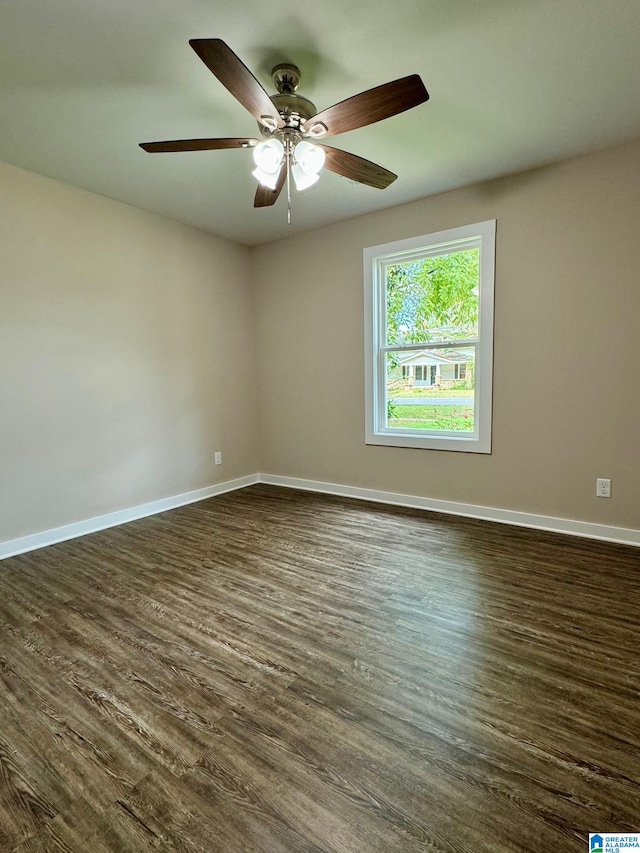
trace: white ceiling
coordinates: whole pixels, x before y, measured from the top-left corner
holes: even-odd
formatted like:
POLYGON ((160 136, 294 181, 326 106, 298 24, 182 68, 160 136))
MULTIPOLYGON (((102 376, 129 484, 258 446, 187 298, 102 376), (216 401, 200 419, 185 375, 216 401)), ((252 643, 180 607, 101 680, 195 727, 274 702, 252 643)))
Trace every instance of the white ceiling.
POLYGON ((257 0, 0 0, 0 160, 193 225, 250 246, 325 224, 566 157, 640 135, 640 0, 333 0, 304 4, 257 0), (379 163, 399 174, 399 180, 382 192, 325 172, 316 186, 293 197, 292 224, 287 226, 284 192, 273 208, 253 209, 255 186, 250 151, 238 150, 149 155, 138 147, 139 141, 257 134, 255 121, 220 84, 188 45, 189 38, 223 38, 272 94, 270 70, 278 61, 294 62, 304 74, 299 90, 321 109, 361 91, 408 74, 420 73, 432 100, 397 117, 332 139, 330 143, 379 163))

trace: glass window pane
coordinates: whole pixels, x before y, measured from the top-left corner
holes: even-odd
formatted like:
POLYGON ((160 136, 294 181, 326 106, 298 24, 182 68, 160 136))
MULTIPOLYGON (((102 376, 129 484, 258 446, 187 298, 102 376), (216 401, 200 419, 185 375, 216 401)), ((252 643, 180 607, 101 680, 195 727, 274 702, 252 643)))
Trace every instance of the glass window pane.
POLYGON ((479 248, 474 248, 385 266, 386 292, 386 342, 391 346, 425 342, 472 339, 478 336, 479 248))
POLYGON ((475 421, 475 347, 394 351, 386 353, 386 427, 402 430, 458 431, 473 432, 475 421))

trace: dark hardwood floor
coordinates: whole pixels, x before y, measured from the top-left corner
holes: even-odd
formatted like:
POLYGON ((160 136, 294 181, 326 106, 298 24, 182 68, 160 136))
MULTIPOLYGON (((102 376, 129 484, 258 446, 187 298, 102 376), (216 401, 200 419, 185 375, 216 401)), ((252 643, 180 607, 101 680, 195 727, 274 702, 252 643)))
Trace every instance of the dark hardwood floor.
POLYGON ((305 853, 587 851, 588 831, 640 831, 640 551, 631 548, 264 486, 256 486, 0 563, 0 850, 18 853, 134 851, 305 853))

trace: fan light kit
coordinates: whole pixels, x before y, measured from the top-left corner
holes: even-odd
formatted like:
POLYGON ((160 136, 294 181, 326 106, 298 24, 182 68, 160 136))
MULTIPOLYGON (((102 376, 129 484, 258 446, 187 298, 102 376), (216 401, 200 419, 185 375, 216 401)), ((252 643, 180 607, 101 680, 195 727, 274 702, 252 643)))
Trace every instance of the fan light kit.
POLYGON ((192 39, 189 44, 226 89, 257 119, 262 141, 256 138, 213 138, 141 143, 140 147, 151 153, 242 148, 253 148, 254 169, 252 174, 259 181, 253 207, 266 207, 274 204, 286 183, 289 221, 291 207, 290 180, 299 192, 316 184, 323 167, 352 180, 379 189, 386 189, 398 176, 379 165, 344 150, 317 143, 321 139, 359 128, 396 115, 427 101, 429 96, 419 75, 410 75, 363 92, 318 113, 313 103, 296 92, 300 81, 300 71, 294 64, 282 63, 273 68, 272 77, 277 93, 270 97, 249 70, 221 39, 192 39))

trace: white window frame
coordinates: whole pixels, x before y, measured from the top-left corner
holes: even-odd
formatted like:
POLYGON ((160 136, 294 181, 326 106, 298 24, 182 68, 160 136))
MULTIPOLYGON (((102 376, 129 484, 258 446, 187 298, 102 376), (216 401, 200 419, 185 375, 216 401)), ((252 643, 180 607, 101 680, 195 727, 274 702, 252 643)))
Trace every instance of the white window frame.
MULTIPOLYGON (((366 444, 480 453, 491 453, 493 358, 493 339, 496 219, 364 249, 365 359, 365 440, 366 444), (475 350, 474 432, 403 429, 387 426, 386 353, 399 349, 386 343, 386 283, 385 268, 387 264, 414 260, 472 248, 480 248, 480 264, 478 337, 468 342, 459 342, 460 346, 474 344, 475 350)), ((451 343, 423 343, 410 346, 417 350, 451 348, 451 343)))

